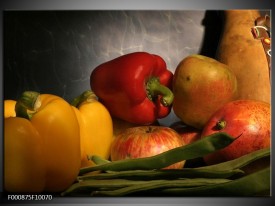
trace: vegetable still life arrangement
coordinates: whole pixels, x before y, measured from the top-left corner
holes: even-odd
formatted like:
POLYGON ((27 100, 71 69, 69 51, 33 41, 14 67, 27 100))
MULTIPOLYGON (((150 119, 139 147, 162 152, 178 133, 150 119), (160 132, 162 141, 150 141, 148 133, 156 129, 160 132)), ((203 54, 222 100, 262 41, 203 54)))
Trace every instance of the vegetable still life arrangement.
POLYGON ((200 197, 217 196, 270 196, 271 186, 270 180, 271 128, 271 89, 269 75, 269 62, 261 41, 255 37, 255 21, 259 16, 258 11, 250 10, 239 11, 229 10, 225 12, 224 27, 216 58, 193 54, 183 57, 173 73, 167 67, 165 60, 159 55, 141 51, 125 54, 98 65, 90 74, 90 89, 81 93, 70 102, 56 95, 39 93, 35 91, 25 91, 18 100, 4 100, 4 188, 6 192, 53 193, 58 196, 110 196, 115 197, 130 196, 174 196, 183 197, 196 196, 200 197), (168 116, 173 111, 178 118, 178 122, 170 122, 169 126, 162 125, 159 120, 168 116))

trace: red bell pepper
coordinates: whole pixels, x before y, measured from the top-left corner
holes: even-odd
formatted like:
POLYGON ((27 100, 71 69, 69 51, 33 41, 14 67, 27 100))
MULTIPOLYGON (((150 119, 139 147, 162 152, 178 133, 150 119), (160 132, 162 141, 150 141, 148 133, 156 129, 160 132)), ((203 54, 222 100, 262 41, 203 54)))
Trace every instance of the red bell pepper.
POLYGON ((171 110, 171 106, 174 97, 171 89, 173 74, 166 67, 166 63, 160 56, 143 52, 136 52, 124 55, 102 64, 96 67, 92 72, 90 78, 91 90, 97 95, 99 99, 107 108, 112 116, 116 117, 129 122, 139 124, 147 125, 153 123, 158 119, 167 116, 171 110))

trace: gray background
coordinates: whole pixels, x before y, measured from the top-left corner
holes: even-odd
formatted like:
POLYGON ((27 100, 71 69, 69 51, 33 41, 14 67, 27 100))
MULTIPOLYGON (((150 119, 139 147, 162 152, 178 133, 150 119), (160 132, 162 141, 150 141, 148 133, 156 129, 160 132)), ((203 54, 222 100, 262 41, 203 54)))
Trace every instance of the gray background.
MULTIPOLYGON (((179 62, 188 55, 200 53, 209 56, 213 56, 219 37, 221 16, 219 11, 193 10, 163 10, 159 11, 147 10, 99 10, 95 11, 4 11, 4 99, 17 99, 24 90, 32 90, 44 93, 56 94, 70 101, 85 90, 90 89, 90 73, 99 64, 125 54, 138 51, 144 51, 159 55, 165 60, 168 69, 174 72, 179 62)), ((164 119, 160 120, 161 124, 169 125, 178 120, 173 113, 164 119)))
MULTIPOLYGON (((190 54, 202 54, 213 58, 220 37, 222 17, 222 11, 216 10, 102 10, 71 10, 25 11, 9 10, 4 12, 4 99, 17 99, 23 91, 32 90, 42 93, 49 93, 58 95, 69 101, 84 91, 90 88, 90 75, 92 70, 100 64, 125 54, 138 51, 144 51, 159 55, 165 60, 168 69, 174 72, 179 62, 190 54)), ((163 125, 169 125, 179 120, 172 111, 169 116, 158 121, 163 125)))

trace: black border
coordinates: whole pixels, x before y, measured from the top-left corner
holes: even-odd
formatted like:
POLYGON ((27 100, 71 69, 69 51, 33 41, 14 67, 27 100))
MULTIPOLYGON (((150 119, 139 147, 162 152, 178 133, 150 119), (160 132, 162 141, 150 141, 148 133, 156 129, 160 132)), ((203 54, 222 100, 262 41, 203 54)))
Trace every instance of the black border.
MULTIPOLYGON (((233 0, 229 1, 209 0, 126 0, 1 0, 0 5, 1 11, 0 20, 1 34, 3 37, 3 11, 6 10, 181 10, 214 10, 237 9, 261 9, 272 10, 271 0, 233 0)), ((64 204, 77 205, 81 204, 104 205, 161 205, 202 205, 206 206, 225 205, 271 205, 273 201, 273 196, 265 198, 194 198, 165 198, 105 198, 55 198, 51 201, 43 202, 3 202, 0 200, 1 205, 12 203, 35 204, 44 203, 44 205, 57 204, 64 204)), ((0 62, 1 66, 0 74, 1 80, 1 87, 0 94, 3 98, 3 38, 1 38, 0 62)), ((0 164, 3 165, 3 146, 3 131, 2 127, 3 123, 3 119, 1 117, 1 131, 0 164)), ((1 167, 0 174, 0 191, 3 191, 2 180, 3 172, 1 167)), ((0 109, 3 114, 3 105, 1 100, 1 105, 0 109)), ((272 110, 272 118, 274 112, 272 110)))

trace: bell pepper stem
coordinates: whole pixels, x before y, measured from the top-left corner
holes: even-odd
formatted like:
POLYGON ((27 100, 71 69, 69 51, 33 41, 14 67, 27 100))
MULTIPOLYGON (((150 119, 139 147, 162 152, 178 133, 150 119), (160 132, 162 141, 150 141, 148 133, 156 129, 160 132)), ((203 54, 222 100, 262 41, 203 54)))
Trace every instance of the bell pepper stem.
POLYGON ((172 104, 174 97, 173 93, 172 92, 169 88, 161 84, 158 78, 154 77, 151 77, 147 82, 146 87, 148 99, 149 98, 152 102, 157 95, 161 95, 161 100, 160 98, 161 103, 165 106, 168 106, 172 104))
POLYGON ((25 91, 17 101, 15 107, 16 116, 28 119, 32 119, 31 118, 34 112, 36 112, 41 105, 40 94, 40 93, 32 91, 25 91))
POLYGON ((90 90, 88 90, 84 92, 72 100, 71 105, 77 107, 79 107, 82 103, 86 101, 88 102, 92 102, 97 100, 97 98, 95 94, 90 90))

